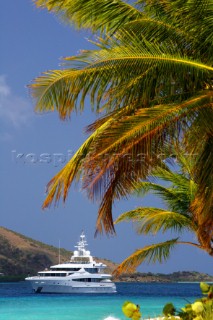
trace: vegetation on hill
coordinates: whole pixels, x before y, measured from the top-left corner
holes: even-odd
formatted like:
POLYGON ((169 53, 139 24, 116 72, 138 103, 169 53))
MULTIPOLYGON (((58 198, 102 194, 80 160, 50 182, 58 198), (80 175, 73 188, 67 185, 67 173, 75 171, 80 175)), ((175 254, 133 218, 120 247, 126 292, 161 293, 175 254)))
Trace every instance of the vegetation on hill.
POLYGON ((154 274, 150 272, 146 273, 142 273, 138 272, 128 274, 128 273, 121 274, 117 279, 122 282, 198 282, 202 281, 209 282, 213 282, 213 276, 211 276, 207 274, 201 273, 194 271, 182 271, 178 272, 174 272, 170 274, 164 274, 160 273, 154 274))
MULTIPOLYGON (((2 227, 0 227, 0 272, 6 275, 20 275, 35 274, 39 270, 45 269, 47 267, 58 262, 58 249, 54 247, 32 239, 2 227)), ((60 249, 61 259, 65 261, 69 259, 71 253, 64 249, 60 249)))

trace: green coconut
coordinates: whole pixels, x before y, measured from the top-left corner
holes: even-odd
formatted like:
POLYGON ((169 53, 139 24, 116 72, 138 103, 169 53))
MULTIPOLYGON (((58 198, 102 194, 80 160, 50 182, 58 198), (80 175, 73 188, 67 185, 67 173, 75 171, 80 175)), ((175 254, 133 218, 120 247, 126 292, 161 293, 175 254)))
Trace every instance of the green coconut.
POLYGON ((206 284, 208 283, 201 282, 200 284, 200 288, 203 294, 208 294, 208 293, 210 289, 210 285, 206 284))
POLYGON ((164 306, 163 310, 163 314, 166 316, 176 315, 175 314, 176 310, 173 304, 172 303, 168 303, 164 306))

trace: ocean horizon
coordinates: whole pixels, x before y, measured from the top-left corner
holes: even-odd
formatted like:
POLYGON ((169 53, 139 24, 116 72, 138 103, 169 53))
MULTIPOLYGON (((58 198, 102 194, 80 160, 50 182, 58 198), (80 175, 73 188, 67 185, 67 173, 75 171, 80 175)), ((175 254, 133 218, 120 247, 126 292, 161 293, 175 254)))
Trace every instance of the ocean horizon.
POLYGON ((0 320, 81 320, 85 319, 98 320, 103 320, 110 316, 123 320, 126 319, 121 310, 122 304, 127 300, 140 305, 142 318, 152 318, 162 315, 162 310, 164 305, 169 302, 173 303, 177 309, 182 307, 187 303, 191 303, 197 298, 201 296, 199 283, 116 283, 117 289, 117 293, 111 294, 34 294, 28 282, 23 281, 16 283, 0 283, 0 320))

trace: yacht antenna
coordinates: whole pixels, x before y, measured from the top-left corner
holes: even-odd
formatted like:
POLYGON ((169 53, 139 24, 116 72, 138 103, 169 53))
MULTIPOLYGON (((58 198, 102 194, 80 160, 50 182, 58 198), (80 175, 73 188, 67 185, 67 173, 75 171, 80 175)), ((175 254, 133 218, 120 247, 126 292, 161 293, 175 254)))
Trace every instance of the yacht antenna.
POLYGON ((59 265, 60 263, 60 238, 59 240, 59 265))

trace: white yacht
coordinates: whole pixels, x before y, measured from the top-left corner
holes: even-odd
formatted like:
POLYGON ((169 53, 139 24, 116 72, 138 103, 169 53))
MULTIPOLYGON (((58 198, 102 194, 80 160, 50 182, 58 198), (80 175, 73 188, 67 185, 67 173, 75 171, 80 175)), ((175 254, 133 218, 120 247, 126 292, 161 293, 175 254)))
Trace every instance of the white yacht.
POLYGON ((76 248, 77 248, 70 260, 70 261, 52 266, 48 270, 40 271, 37 276, 28 277, 24 279, 30 282, 34 292, 37 293, 116 293, 116 287, 114 283, 110 280, 111 275, 102 273, 102 270, 107 266, 104 264, 95 262, 90 254, 90 251, 86 251, 87 241, 86 243, 84 232, 80 236, 80 240, 77 244, 76 248))

